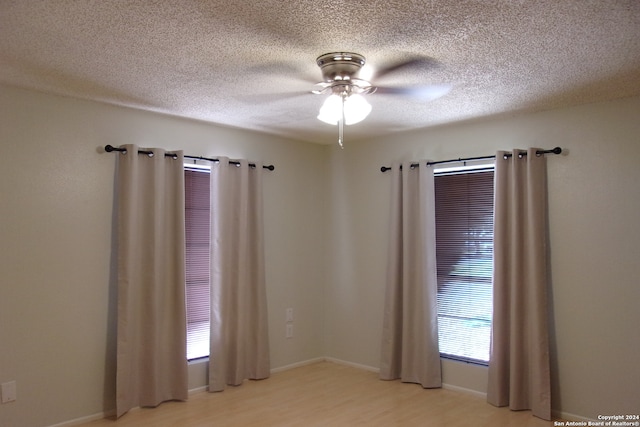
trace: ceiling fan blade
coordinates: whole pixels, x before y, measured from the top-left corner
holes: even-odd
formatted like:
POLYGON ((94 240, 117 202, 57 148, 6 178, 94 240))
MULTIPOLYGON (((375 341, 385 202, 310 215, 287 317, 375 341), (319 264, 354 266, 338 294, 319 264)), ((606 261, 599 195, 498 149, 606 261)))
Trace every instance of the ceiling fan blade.
POLYGON ((426 56, 416 57, 418 56, 408 59, 392 63, 377 70, 374 75, 374 80, 387 76, 387 75, 401 70, 410 68, 431 69, 438 67, 440 64, 436 59, 426 56))
POLYGON ((431 101, 446 95, 452 88, 452 86, 447 84, 440 84, 438 85, 417 86, 399 87, 385 87, 377 86, 375 93, 380 94, 401 95, 417 99, 423 101, 431 101))

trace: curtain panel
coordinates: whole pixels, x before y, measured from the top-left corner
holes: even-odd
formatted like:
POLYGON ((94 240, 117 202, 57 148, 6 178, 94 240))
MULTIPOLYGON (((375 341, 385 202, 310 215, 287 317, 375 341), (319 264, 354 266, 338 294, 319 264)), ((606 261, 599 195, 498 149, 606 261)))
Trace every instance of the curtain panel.
POLYGON ((246 379, 263 379, 269 377, 270 371, 263 235, 262 163, 255 161, 255 167, 250 167, 246 160, 240 160, 238 165, 230 165, 228 158, 222 157, 211 168, 211 287, 209 391, 222 391, 226 385, 239 385, 246 379))
POLYGON ((543 155, 537 156, 536 149, 530 148, 525 156, 519 156, 522 150, 514 150, 510 158, 504 159, 505 152, 498 152, 496 156, 495 173, 493 317, 487 398, 489 403, 498 406, 508 406, 514 410, 530 409, 535 416, 547 420, 551 419, 550 373, 548 326, 549 311, 547 299, 548 287, 547 214, 546 160, 543 155))
POLYGON ((435 235, 435 205, 433 168, 427 166, 411 167, 410 163, 392 165, 391 222, 382 344, 380 378, 384 380, 400 379, 404 382, 419 383, 425 388, 441 388, 441 368, 438 344, 437 311, 437 281, 435 235))
POLYGON ((144 149, 153 152, 152 156, 138 153, 138 146, 126 144, 126 153, 118 153, 116 178, 117 278, 117 333, 116 416, 121 416, 132 408, 140 406, 156 406, 166 400, 187 400, 186 320, 185 305, 184 224, 184 181, 182 152, 175 152, 175 157, 165 157, 163 149, 144 149))

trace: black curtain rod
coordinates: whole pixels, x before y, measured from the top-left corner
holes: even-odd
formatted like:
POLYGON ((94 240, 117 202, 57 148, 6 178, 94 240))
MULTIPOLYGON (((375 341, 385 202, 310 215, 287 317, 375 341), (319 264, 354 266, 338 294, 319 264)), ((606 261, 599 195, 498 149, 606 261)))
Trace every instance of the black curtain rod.
MULTIPOLYGON (((182 157, 190 159, 208 161, 215 162, 219 162, 219 159, 202 157, 203 156, 195 156, 185 155, 182 157)), ((110 145, 106 145, 104 148, 106 152, 126 152, 127 150, 123 148, 114 147, 110 145)), ((154 153, 151 151, 138 150, 138 154, 152 155, 154 153)), ((263 165, 263 168, 272 171, 276 168, 272 165, 263 165)), ((165 153, 165 157, 171 157, 175 159, 178 156, 173 153, 165 153)), ((240 165, 240 162, 234 161, 229 161, 229 164, 240 165)), ((249 162, 249 166, 254 168, 257 166, 254 164, 249 162)))
MULTIPOLYGON (((494 154, 489 156, 472 157, 444 160, 440 161, 428 162, 425 164, 428 166, 439 164, 471 161, 484 160, 495 159, 496 157, 494 154)), ((537 150, 536 153, 538 156, 546 154, 561 154, 563 150, 559 147, 555 147, 555 148, 547 150, 537 150)), ((383 166, 380 168, 381 172, 385 172, 392 169, 390 167, 383 166)), ((517 154, 520 158, 527 155, 527 151, 523 151, 517 154)), ((514 155, 510 153, 503 154, 506 160, 514 155)), ((417 167, 421 164, 417 163, 413 163, 410 167, 417 167)))

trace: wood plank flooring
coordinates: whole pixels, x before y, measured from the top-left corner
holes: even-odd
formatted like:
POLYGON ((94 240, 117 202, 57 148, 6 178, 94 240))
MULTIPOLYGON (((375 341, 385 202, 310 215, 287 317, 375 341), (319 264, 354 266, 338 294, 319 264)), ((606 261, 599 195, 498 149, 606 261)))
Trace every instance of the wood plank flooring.
POLYGON ((376 373, 329 362, 320 362, 273 374, 269 379, 258 381, 247 381, 239 387, 230 387, 220 393, 194 393, 187 402, 167 402, 154 409, 134 409, 116 421, 107 419, 81 424, 86 427, 189 427, 212 426, 218 427, 327 426, 407 427, 411 426, 432 427, 484 426, 499 427, 547 427, 553 424, 535 417, 528 411, 511 411, 506 408, 495 408, 479 397, 444 389, 425 390, 419 385, 379 380, 376 373))

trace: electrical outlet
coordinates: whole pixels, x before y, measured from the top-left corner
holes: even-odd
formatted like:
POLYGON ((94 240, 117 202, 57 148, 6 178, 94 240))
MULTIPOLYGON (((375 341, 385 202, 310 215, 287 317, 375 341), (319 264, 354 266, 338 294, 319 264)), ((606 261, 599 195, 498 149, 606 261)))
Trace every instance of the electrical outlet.
POLYGON ((286 331, 285 336, 287 339, 292 338, 293 338, 293 324, 289 323, 286 326, 286 331))
POLYGON ((17 399, 16 384, 15 380, 10 382, 2 383, 0 387, 1 395, 2 395, 1 400, 2 404, 15 401, 17 399))
POLYGON ((293 308, 287 308, 286 311, 286 322, 293 322, 293 308))

